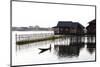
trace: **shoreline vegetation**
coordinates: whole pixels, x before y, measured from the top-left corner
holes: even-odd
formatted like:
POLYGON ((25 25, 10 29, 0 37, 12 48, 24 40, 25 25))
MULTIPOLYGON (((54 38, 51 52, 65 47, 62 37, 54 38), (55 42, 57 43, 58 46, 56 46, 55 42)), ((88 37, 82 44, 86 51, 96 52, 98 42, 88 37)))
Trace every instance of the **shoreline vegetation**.
POLYGON ((17 46, 18 45, 22 45, 31 43, 43 41, 50 40, 52 40, 65 37, 65 35, 62 35, 56 36, 55 35, 50 37, 37 39, 31 40, 26 40, 16 41, 17 46))

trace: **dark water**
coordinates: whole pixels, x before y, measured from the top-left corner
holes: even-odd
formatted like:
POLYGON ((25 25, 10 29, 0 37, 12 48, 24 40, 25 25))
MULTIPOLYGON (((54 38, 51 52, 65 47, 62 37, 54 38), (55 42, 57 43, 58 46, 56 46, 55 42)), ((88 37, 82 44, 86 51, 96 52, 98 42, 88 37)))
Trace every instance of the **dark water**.
POLYGON ((18 44, 16 48, 17 49, 15 65, 32 64, 36 64, 51 63, 66 62, 70 62, 85 61, 94 61, 95 59, 95 52, 96 44, 96 40, 95 36, 89 36, 91 35, 85 36, 74 36, 71 35, 67 36, 63 37, 65 38, 61 38, 53 40, 44 41, 32 43, 19 46, 18 44), (50 47, 51 44, 51 49, 50 47))
POLYGON ((58 45, 54 45, 54 49, 56 53, 57 56, 62 57, 71 57, 69 58, 74 57, 78 57, 80 53, 82 48, 85 48, 86 45, 87 47, 86 46, 87 52, 89 52, 91 54, 94 52, 96 47, 95 38, 94 36, 83 37, 77 36, 68 37, 70 38, 70 44, 69 45, 67 44, 61 45, 63 44, 58 45), (85 41, 86 39, 87 37, 87 41, 85 41))

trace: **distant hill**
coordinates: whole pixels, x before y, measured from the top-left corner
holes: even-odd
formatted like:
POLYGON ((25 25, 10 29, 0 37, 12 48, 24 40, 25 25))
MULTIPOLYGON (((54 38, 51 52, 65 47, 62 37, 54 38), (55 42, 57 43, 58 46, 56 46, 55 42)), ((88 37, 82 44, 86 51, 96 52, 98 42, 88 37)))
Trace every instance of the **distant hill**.
POLYGON ((31 26, 27 27, 12 27, 12 31, 53 31, 53 29, 51 28, 44 28, 37 26, 33 27, 31 26))

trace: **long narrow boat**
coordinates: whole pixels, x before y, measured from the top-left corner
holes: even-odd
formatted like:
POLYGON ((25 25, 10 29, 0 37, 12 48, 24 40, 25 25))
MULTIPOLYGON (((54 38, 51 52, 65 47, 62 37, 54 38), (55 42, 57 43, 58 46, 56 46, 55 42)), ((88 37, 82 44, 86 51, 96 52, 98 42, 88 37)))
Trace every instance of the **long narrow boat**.
POLYGON ((42 53, 48 50, 52 51, 51 50, 51 43, 49 48, 38 48, 42 51, 39 52, 42 53))

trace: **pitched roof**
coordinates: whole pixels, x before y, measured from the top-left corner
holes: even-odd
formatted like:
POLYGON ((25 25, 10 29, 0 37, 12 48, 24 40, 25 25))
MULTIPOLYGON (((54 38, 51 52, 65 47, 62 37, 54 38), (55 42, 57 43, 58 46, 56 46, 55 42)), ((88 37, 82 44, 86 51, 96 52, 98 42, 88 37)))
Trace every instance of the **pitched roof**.
POLYGON ((57 25, 57 27, 71 27, 72 23, 72 21, 59 21, 57 25))
POLYGON ((96 23, 96 19, 93 20, 87 23, 96 23))
POLYGON ((58 26, 56 26, 52 28, 60 27, 64 27, 77 28, 79 26, 82 28, 84 28, 84 26, 77 22, 67 21, 59 21, 57 25, 58 26))

